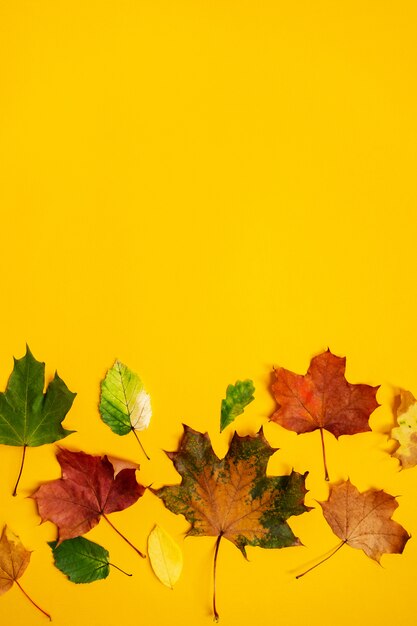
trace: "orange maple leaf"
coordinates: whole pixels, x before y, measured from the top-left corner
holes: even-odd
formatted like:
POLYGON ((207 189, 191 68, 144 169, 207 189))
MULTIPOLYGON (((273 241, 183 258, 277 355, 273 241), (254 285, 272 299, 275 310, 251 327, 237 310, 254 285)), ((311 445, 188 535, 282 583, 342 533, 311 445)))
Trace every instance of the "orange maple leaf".
POLYGON ((375 397, 380 386, 373 387, 366 384, 350 384, 345 377, 345 358, 335 356, 328 350, 312 359, 306 375, 299 375, 281 367, 273 369, 275 380, 272 385, 272 391, 279 406, 270 419, 282 426, 299 434, 320 429, 326 480, 328 479, 324 445, 323 430, 327 430, 337 438, 342 435, 354 434, 371 430, 368 422, 370 415, 379 405, 375 397))

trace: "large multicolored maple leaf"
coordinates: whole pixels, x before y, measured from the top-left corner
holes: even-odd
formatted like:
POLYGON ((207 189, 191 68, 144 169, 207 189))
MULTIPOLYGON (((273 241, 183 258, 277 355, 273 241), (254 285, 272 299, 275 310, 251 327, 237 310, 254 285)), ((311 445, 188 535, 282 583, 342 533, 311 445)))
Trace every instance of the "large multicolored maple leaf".
POLYGON ((328 350, 312 358, 309 369, 305 375, 296 374, 282 367, 274 368, 274 381, 272 385, 272 391, 278 406, 270 419, 280 425, 299 434, 320 429, 326 480, 328 480, 328 473, 325 456, 323 431, 327 430, 336 437, 370 431, 369 420, 370 415, 379 405, 375 397, 380 386, 373 387, 366 384, 350 384, 345 377, 346 358, 335 356, 328 350))
MULTIPOLYGON (((222 537, 232 542, 246 556, 246 545, 266 548, 280 548, 300 545, 287 522, 288 518, 310 510, 304 505, 305 487, 305 476, 293 471, 288 476, 266 476, 268 460, 275 451, 268 443, 261 431, 254 436, 241 437, 235 433, 226 456, 220 460, 214 453, 208 436, 185 426, 179 450, 168 454, 182 478, 182 483, 152 491, 163 500, 168 509, 175 513, 184 515, 191 525, 188 536, 217 536, 214 561, 214 581, 219 544, 222 537)), ((218 618, 214 593, 213 600, 214 617, 218 618)))

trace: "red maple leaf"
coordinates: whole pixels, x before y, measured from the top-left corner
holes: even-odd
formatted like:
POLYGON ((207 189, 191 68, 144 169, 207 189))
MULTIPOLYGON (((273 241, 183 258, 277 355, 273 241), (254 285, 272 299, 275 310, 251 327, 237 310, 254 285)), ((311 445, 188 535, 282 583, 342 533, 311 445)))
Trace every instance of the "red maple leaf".
POLYGON ((319 429, 321 435, 326 481, 328 477, 325 456, 323 430, 327 430, 335 436, 354 434, 371 430, 368 422, 370 414, 379 406, 375 396, 379 386, 373 387, 366 384, 350 384, 345 377, 345 357, 337 357, 327 350, 312 359, 306 375, 299 375, 281 367, 274 369, 275 380, 271 388, 279 406, 270 419, 282 426, 299 434, 319 429))
POLYGON ((82 535, 97 525, 102 516, 124 540, 143 556, 110 522, 107 515, 113 512, 121 511, 134 504, 144 493, 145 487, 137 483, 135 475, 136 465, 119 460, 111 462, 107 456, 102 457, 89 455, 82 452, 74 452, 61 448, 56 456, 62 470, 62 478, 52 481, 41 486, 31 497, 36 500, 42 522, 49 520, 57 525, 59 542, 82 535))

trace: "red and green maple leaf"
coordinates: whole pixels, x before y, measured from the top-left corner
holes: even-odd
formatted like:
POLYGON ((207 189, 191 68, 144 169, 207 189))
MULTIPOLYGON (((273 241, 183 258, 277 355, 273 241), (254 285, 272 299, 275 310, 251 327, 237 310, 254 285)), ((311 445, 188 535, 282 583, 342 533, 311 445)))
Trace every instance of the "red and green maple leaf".
POLYGON ((373 387, 366 384, 350 384, 345 377, 346 357, 337 357, 327 350, 312 359, 309 369, 305 375, 296 374, 282 367, 274 368, 274 381, 272 385, 272 391, 279 408, 271 415, 271 420, 282 426, 299 434, 320 430, 326 481, 329 479, 326 461, 323 430, 327 430, 336 437, 370 431, 369 420, 370 415, 379 405, 375 397, 380 386, 373 387))

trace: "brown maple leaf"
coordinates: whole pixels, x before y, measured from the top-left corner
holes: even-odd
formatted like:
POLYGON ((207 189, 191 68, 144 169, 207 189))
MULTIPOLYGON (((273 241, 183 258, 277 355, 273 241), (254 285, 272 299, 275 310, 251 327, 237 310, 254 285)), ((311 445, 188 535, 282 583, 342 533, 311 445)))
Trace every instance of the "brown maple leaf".
POLYGON ((61 448, 56 456, 62 470, 62 478, 52 481, 41 486, 31 497, 36 500, 42 522, 49 520, 58 526, 58 545, 65 540, 83 535, 98 524, 102 516, 122 538, 142 556, 144 555, 124 537, 113 525, 107 517, 111 512, 121 511, 134 504, 144 493, 145 487, 137 483, 135 475, 136 466, 120 460, 111 462, 107 456, 102 457, 89 455, 82 452, 74 452, 61 448))
POLYGON ((271 415, 271 420, 299 434, 320 429, 325 471, 325 479, 329 479, 326 464, 323 431, 327 430, 336 437, 364 432, 371 430, 368 422, 370 415, 379 405, 375 397, 380 386, 373 387, 366 384, 350 384, 345 377, 345 357, 337 357, 327 350, 312 359, 306 375, 299 375, 281 367, 274 369, 275 380, 271 386, 279 408, 271 415))
POLYGON ((361 493, 349 480, 330 488, 330 494, 328 500, 320 503, 325 518, 334 532, 342 541, 332 553, 322 561, 296 577, 299 578, 332 556, 345 544, 364 551, 368 557, 379 562, 383 554, 390 553, 402 553, 407 542, 410 537, 406 530, 398 523, 390 518, 398 505, 395 497, 381 490, 371 489, 361 493))
MULTIPOLYGON (((268 460, 275 450, 269 446, 261 431, 254 436, 240 437, 235 433, 228 452, 222 460, 213 453, 209 437, 184 425, 184 433, 178 452, 168 453, 183 480, 180 485, 166 486, 153 492, 162 499, 167 507, 175 513, 184 515, 191 525, 188 536, 217 536, 214 561, 214 581, 219 544, 222 537, 232 542, 246 555, 245 545, 278 548, 300 545, 286 521, 291 515, 298 515, 309 510, 303 503, 305 492, 305 476, 294 472, 287 476, 266 476, 268 460)), ((218 618, 214 593, 213 600, 214 617, 218 618)))
POLYGON ((15 583, 30 602, 47 617, 51 619, 50 615, 33 601, 22 587, 18 580, 24 573, 30 561, 31 552, 25 549, 19 538, 15 535, 6 527, 4 526, 0 540, 0 595, 6 593, 15 583))

